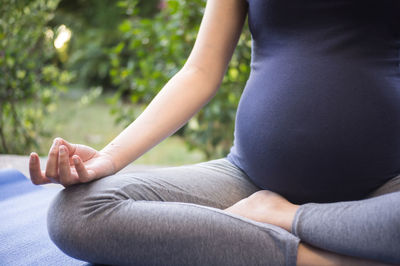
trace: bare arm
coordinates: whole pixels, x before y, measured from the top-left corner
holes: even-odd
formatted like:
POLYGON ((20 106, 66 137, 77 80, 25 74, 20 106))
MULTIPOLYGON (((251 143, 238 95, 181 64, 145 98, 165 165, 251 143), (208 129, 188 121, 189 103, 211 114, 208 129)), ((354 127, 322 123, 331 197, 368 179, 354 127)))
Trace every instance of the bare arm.
POLYGON ((152 101, 142 114, 101 151, 111 155, 115 171, 119 170, 139 157, 164 139, 172 134, 182 126, 208 102, 217 92, 241 32, 247 11, 246 4, 244 0, 208 0, 207 5, 195 45, 185 65, 162 89, 152 101))
POLYGON ((164 139, 172 134, 184 124, 216 94, 241 32, 247 11, 246 0, 208 0, 205 12, 195 45, 186 63, 180 71, 166 84, 141 115, 102 150, 99 152, 92 148, 84 145, 70 143, 63 139, 57 138, 50 149, 45 171, 41 170, 39 158, 36 153, 31 153, 29 165, 31 179, 34 184, 43 184, 51 182, 58 182, 65 186, 91 181, 114 173, 139 157, 164 139))

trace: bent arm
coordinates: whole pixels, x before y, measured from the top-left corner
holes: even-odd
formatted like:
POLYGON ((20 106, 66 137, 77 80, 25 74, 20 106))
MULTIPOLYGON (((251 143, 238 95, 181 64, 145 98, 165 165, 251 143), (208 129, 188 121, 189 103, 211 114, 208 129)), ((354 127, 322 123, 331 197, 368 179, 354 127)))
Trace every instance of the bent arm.
POLYGON ((222 80, 228 64, 238 41, 247 12, 246 2, 242 0, 208 0, 207 4, 195 45, 184 67, 165 85, 140 116, 123 131, 100 152, 108 153, 113 159, 114 167, 117 172, 131 162, 135 160, 167 137, 171 135, 181 127, 209 101, 216 93, 222 80))

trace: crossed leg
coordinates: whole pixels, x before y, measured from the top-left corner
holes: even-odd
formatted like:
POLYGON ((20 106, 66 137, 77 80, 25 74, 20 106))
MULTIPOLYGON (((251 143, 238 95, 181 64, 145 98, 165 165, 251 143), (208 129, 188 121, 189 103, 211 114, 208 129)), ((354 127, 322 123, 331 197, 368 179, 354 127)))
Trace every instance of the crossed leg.
POLYGON ((111 176, 89 183, 69 187, 59 193, 51 205, 48 215, 48 226, 50 237, 60 249, 70 256, 94 263, 119 265, 295 265, 299 239, 285 230, 275 226, 257 222, 237 215, 233 215, 221 210, 256 192, 260 189, 252 184, 242 172, 225 159, 220 159, 199 164, 150 170, 111 176))
POLYGON ((382 265, 376 261, 388 263, 400 264, 400 176, 397 176, 372 193, 364 200, 322 204, 309 203, 300 206, 292 204, 278 194, 265 190, 257 192, 226 209, 227 212, 235 213, 262 222, 277 225, 298 236, 302 241, 298 249, 298 265, 382 265), (254 210, 249 213, 249 209, 254 210), (369 259, 364 260, 355 258, 369 259))
POLYGON ((323 204, 307 204, 303 205, 298 209, 294 218, 291 231, 303 241, 317 247, 340 254, 385 262, 385 263, 400 264, 400 176, 397 176, 372 193, 368 198, 363 200, 323 204))
POLYGON ((399 193, 394 193, 363 201, 326 204, 304 204, 292 215, 294 234, 277 226, 253 220, 221 210, 227 208, 257 192, 259 188, 252 184, 245 174, 224 158, 199 164, 150 170, 107 177, 90 183, 73 186, 62 191, 53 202, 49 211, 48 224, 50 236, 59 248, 73 257, 95 263, 119 265, 290 265, 315 263, 321 266, 321 262, 334 265, 379 265, 377 263, 340 255, 340 254, 393 263, 400 263, 396 250, 400 238, 398 234, 399 216, 399 193), (384 236, 374 231, 380 223, 387 228, 384 236), (361 244, 372 239, 382 241, 370 246, 361 244), (341 235, 355 240, 349 243, 342 241, 341 235), (386 247, 373 249, 382 244, 394 245, 392 249, 386 247), (391 213, 387 220, 382 213, 391 213), (368 222, 371 216, 377 218, 372 222, 368 222), (299 244, 300 240, 311 244, 299 244), (363 219, 362 213, 369 213, 363 219), (385 234, 392 234, 388 239, 385 234), (379 206, 374 208, 367 206, 379 206))

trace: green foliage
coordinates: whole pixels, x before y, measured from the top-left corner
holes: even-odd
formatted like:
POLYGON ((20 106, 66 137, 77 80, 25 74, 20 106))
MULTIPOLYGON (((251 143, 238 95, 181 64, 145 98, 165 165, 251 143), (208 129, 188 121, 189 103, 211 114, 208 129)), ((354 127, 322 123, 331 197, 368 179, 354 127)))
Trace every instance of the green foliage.
MULTIPOLYGON (((123 3, 116 4, 116 0, 61 0, 54 17, 50 23, 55 26, 64 24, 73 32, 73 36, 68 43, 68 46, 62 54, 62 64, 64 68, 75 74, 74 86, 91 88, 100 86, 105 90, 109 90, 114 88, 111 83, 109 74, 111 67, 108 53, 110 49, 120 42, 121 36, 117 29, 119 24, 129 16, 133 14, 133 10, 130 6, 123 3)), ((150 16, 158 11, 155 7, 159 0, 140 0, 138 4, 141 8, 141 16, 150 16)))
POLYGON ((121 8, 117 7, 114 0, 87 0, 83 1, 77 0, 61 0, 54 17, 50 23, 55 26, 64 24, 71 30, 73 35, 62 55, 62 67, 75 74, 75 86, 82 87, 108 87, 110 66, 107 50, 118 42, 119 33, 115 31, 117 26, 123 19, 123 13, 121 8))
MULTIPOLYGON (((193 46, 200 24, 206 0, 175 0, 161 1, 166 5, 160 6, 161 10, 152 17, 142 17, 138 1, 130 0, 118 1, 119 6, 126 8, 132 15, 121 23, 118 28, 123 39, 110 50, 111 67, 110 73, 113 84, 119 88, 118 93, 111 101, 114 105, 113 112, 117 114, 118 120, 127 124, 133 120, 135 115, 133 108, 129 110, 119 108, 119 101, 128 99, 131 103, 149 103, 168 80, 183 66, 193 46)), ((237 104, 249 73, 250 55, 250 35, 247 28, 242 33, 238 46, 230 64, 222 85, 219 91, 213 100, 195 116, 181 132, 190 148, 198 148, 204 152, 207 158, 218 157, 226 155, 232 143, 234 121, 237 104)))
MULTIPOLYGON (((57 101, 58 108, 44 121, 44 125, 53 130, 53 135, 43 139, 41 146, 41 150, 35 150, 41 155, 46 156, 55 136, 65 138, 74 143, 83 143, 97 149, 101 149, 123 130, 122 125, 115 125, 114 121, 115 117, 109 113, 109 106, 105 101, 111 95, 107 93, 99 95, 99 87, 87 94, 87 90, 71 89, 67 94, 63 94, 57 101)), ((199 151, 189 151, 182 138, 177 137, 171 137, 161 143, 135 161, 135 164, 166 165, 177 165, 195 163, 204 161, 204 155, 199 151)))
POLYGON ((56 65, 51 61, 54 57, 54 49, 50 35, 46 36, 49 32, 46 24, 52 17, 53 12, 57 6, 59 0, 3 0, 0 6, 0 70, 1 74, 0 81, 0 153, 27 153, 32 146, 38 146, 40 136, 46 133, 45 129, 41 127, 41 121, 52 107, 52 100, 54 96, 54 88, 60 83, 68 81, 69 75, 64 72, 60 72, 56 65))
MULTIPOLYGON (((204 9, 206 0, 84 0, 3 0, 0 6, 0 96, 0 153, 26 153, 41 143, 41 136, 52 134, 53 128, 43 126, 42 121, 51 110, 56 108, 54 100, 58 92, 65 89, 62 85, 74 80, 80 86, 97 89, 92 91, 99 91, 117 88, 117 93, 109 100, 113 105, 112 112, 116 115, 117 121, 125 125, 133 121, 140 112, 139 108, 147 105, 169 79, 183 66, 193 46, 204 9), (72 38, 57 51, 52 45, 62 26, 72 32, 72 38), (120 106, 121 101, 135 104, 120 106)), ((249 74, 250 46, 250 32, 245 28, 220 90, 212 101, 204 108, 179 132, 191 149, 198 148, 203 151, 208 158, 226 155, 232 143, 235 112, 240 95, 249 74)))

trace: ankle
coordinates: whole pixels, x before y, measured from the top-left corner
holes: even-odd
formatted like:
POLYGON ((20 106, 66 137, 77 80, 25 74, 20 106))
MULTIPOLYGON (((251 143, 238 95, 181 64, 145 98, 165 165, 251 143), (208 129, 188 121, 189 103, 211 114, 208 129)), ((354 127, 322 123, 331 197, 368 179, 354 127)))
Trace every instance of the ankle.
POLYGON ((298 205, 292 204, 290 203, 283 208, 285 209, 280 210, 282 219, 279 226, 288 231, 288 232, 292 232, 292 226, 294 219, 296 213, 300 206, 298 205))
POLYGON ((259 215, 261 222, 269 223, 280 227, 290 232, 295 215, 296 212, 300 206, 291 203, 284 198, 278 194, 267 190, 263 190, 255 193, 248 198, 245 203, 248 204, 249 208, 256 210, 259 215))

